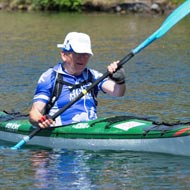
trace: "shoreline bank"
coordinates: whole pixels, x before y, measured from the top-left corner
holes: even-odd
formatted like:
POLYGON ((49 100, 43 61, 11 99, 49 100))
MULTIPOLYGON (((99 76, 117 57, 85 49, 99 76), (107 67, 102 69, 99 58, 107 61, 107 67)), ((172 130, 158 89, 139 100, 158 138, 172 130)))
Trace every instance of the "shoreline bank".
POLYGON ((66 9, 60 10, 59 8, 48 6, 50 7, 36 7, 32 4, 27 2, 28 1, 21 1, 17 0, 19 1, 0 1, 0 10, 11 11, 51 11, 64 12, 64 11, 68 12, 72 11, 73 12, 97 12, 102 13, 100 12, 109 13, 118 13, 122 14, 133 13, 139 13, 160 14, 167 14, 177 7, 177 5, 168 0, 138 0, 140 1, 130 0, 121 1, 115 0, 108 1, 92 0, 86 0, 78 7, 74 7, 77 9, 64 8, 66 9))

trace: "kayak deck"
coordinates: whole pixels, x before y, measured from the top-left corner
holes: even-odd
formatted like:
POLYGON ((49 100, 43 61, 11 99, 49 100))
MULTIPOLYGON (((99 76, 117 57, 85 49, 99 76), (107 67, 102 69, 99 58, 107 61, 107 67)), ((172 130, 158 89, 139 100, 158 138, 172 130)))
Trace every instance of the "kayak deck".
MULTIPOLYGON (((101 118, 91 121, 72 124, 66 126, 54 127, 42 130, 36 136, 52 137, 61 138, 69 138, 100 139, 139 139, 160 138, 170 138, 180 136, 186 136, 190 134, 190 126, 180 125, 169 126, 165 125, 157 125, 152 123, 151 121, 136 119, 134 117, 122 116, 116 116, 108 118, 101 118)), ((20 134, 24 135, 28 135, 34 129, 26 118, 24 119, 13 119, 0 123, 0 131, 4 131, 7 132, 20 134)))

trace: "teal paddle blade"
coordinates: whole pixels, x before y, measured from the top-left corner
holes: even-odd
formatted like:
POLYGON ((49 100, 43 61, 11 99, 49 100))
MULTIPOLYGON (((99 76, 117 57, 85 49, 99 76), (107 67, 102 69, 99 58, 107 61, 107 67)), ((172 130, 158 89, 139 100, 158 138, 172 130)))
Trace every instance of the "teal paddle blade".
POLYGON ((183 18, 190 13, 190 0, 187 0, 182 4, 170 14, 158 30, 156 31, 148 38, 137 47, 131 51, 133 52, 131 53, 135 54, 139 52, 155 40, 161 37, 177 23, 183 18))

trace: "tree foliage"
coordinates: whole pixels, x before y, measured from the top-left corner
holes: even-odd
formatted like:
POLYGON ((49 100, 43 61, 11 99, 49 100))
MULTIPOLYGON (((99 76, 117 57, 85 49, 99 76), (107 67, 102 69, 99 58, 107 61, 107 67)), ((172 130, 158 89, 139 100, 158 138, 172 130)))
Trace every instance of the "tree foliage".
MULTIPOLYGON (((80 11, 81 9, 82 4, 82 0, 9 0, 8 2, 6 0, 6 3, 8 3, 11 8, 12 9, 19 9, 19 7, 25 7, 27 9, 28 7, 32 7, 32 9, 39 10, 55 10, 60 11, 58 10, 75 11, 80 11)), ((0 1, 0 2, 4 2, 2 1, 0 1)))
POLYGON ((79 11, 80 9, 82 4, 82 0, 31 0, 34 2, 32 2, 37 9, 44 10, 62 10, 79 11))

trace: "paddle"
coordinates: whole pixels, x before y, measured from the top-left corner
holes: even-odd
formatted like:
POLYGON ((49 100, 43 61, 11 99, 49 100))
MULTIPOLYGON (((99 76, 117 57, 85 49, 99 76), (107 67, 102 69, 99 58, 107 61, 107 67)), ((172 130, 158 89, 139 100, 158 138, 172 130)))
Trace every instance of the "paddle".
MULTIPOLYGON (((134 49, 119 62, 119 67, 120 67, 130 60, 133 56, 139 52, 150 44, 155 40, 161 37, 178 22, 184 17, 188 14, 190 13, 190 0, 187 0, 182 4, 175 10, 170 14, 158 30, 154 32, 154 33, 138 46, 134 49)), ((46 117, 49 118, 53 119, 53 120, 61 114, 71 106, 77 101, 85 95, 93 88, 99 83, 107 77, 109 76, 109 72, 107 71, 97 80, 90 86, 85 90, 84 90, 74 99, 68 104, 66 105, 57 112, 52 116, 47 115, 46 117)), ((12 149, 18 149, 27 142, 35 135, 41 130, 41 128, 37 128, 31 132, 29 136, 24 137, 20 142, 15 145, 12 149)))

